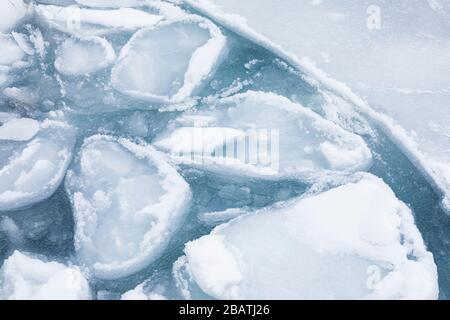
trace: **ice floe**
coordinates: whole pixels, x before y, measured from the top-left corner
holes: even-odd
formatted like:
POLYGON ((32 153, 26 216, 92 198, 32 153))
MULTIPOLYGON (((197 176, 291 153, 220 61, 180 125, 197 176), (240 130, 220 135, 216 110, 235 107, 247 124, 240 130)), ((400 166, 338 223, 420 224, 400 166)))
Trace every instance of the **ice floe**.
POLYGON ((175 161, 197 165, 212 169, 250 175, 273 177, 295 177, 308 178, 329 171, 340 171, 349 172, 363 170, 370 166, 372 157, 369 149, 362 138, 345 130, 308 109, 285 98, 272 93, 250 91, 248 92, 220 100, 205 110, 185 113, 175 120, 168 132, 157 138, 154 143, 156 147, 169 153, 175 161))
POLYGON ((56 190, 63 179, 71 158, 74 141, 74 128, 62 122, 51 120, 45 120, 39 123, 35 120, 23 118, 13 118, 0 126, 0 211, 13 210, 29 206, 50 197, 56 190))
POLYGON ((146 292, 145 287, 144 289, 145 283, 142 284, 138 285, 137 287, 133 289, 128 291, 121 295, 121 300, 167 300, 167 298, 163 295, 159 293, 155 292, 146 292))
POLYGON ((186 298, 196 298, 208 296, 221 299, 421 299, 436 299, 438 294, 437 271, 432 254, 427 251, 420 234, 415 225, 411 210, 397 198, 388 186, 380 179, 364 173, 353 181, 320 194, 288 201, 244 215, 216 228, 208 235, 186 244, 183 256, 174 264, 174 274, 180 289, 186 298))
POLYGON ((226 40, 219 29, 209 21, 198 16, 188 15, 184 19, 167 22, 163 22, 154 27, 148 28, 138 31, 121 51, 117 62, 113 69, 111 79, 114 88, 123 93, 136 98, 159 103, 179 103, 189 98, 194 91, 200 86, 203 80, 209 76, 218 62, 225 46, 226 40))
POLYGON ((78 38, 70 38, 64 41, 57 50, 55 62, 55 66, 58 71, 59 72, 66 75, 86 75, 98 71, 107 67, 113 63, 116 58, 114 50, 109 42, 104 38, 92 36, 94 37, 78 38))
POLYGON ((38 94, 31 89, 27 87, 8 87, 3 90, 3 95, 8 98, 12 101, 22 104, 31 106, 36 104, 39 103, 39 98, 38 94))
POLYGON ((12 32, 11 34, 18 45, 27 55, 34 55, 35 53, 35 51, 26 34, 18 32, 12 32))
POLYGON ((69 171, 66 180, 66 189, 70 196, 74 211, 76 228, 75 237, 75 246, 80 263, 87 265, 98 278, 112 279, 127 276, 146 266, 158 258, 168 243, 171 237, 183 221, 190 202, 190 188, 183 178, 164 159, 163 155, 149 146, 138 145, 124 139, 117 139, 101 135, 96 135, 85 140, 73 169, 69 171))
POLYGON ((450 211, 450 154, 448 146, 450 142, 450 117, 447 111, 450 83, 448 75, 450 69, 449 46, 450 9, 447 2, 438 0, 420 1, 401 0, 397 1, 382 0, 374 4, 371 0, 331 1, 308 1, 300 4, 297 0, 286 0, 282 6, 272 0, 252 0, 243 2, 239 0, 184 0, 196 9, 241 35, 270 50, 353 103, 355 107, 380 125, 409 157, 417 167, 431 179, 444 196, 444 204, 450 211))
POLYGON ((38 132, 40 128, 39 122, 35 120, 28 118, 21 118, 15 119, 13 118, 8 121, 0 126, 0 141, 2 140, 23 141, 27 141, 33 138, 38 132))
POLYGON ((10 34, 4 34, 0 33, 0 87, 3 87, 9 84, 14 77, 10 75, 13 75, 15 71, 26 67, 30 65, 30 59, 27 57, 34 54, 34 50, 28 46, 28 44, 24 35, 20 33, 13 32, 10 34))
POLYGON ((91 298, 90 289, 87 281, 82 274, 78 267, 72 266, 67 266, 61 263, 52 261, 45 261, 16 250, 4 263, 0 270, 0 298, 7 300, 87 300, 91 298))
POLYGON ((23 51, 15 40, 12 35, 8 35, 0 34, 0 65, 10 66, 19 63, 24 56, 25 56, 25 52, 23 51))
POLYGON ((30 10, 28 5, 22 0, 9 0, 7 1, 2 1, 2 6, 0 12, 0 33, 7 33, 13 30, 17 25, 21 21, 27 16, 30 10))
POLYGON ((141 28, 153 26, 164 18, 159 15, 150 13, 132 8, 123 8, 107 10, 84 8, 73 6, 63 7, 51 5, 35 5, 35 11, 40 19, 52 27, 60 31, 75 35, 84 36, 89 36, 106 34, 112 32, 136 30, 141 28))

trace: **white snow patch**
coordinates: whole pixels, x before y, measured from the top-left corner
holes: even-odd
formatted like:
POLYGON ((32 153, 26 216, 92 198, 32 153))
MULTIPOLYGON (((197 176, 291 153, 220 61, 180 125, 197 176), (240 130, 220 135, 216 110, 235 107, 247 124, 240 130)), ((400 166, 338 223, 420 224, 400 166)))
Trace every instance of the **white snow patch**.
POLYGON ((2 3, 0 13, 0 33, 7 33, 14 29, 29 13, 29 8, 27 4, 22 0, 3 0, 2 3))
POLYGON ((438 295, 437 270, 431 253, 427 251, 409 208, 399 200, 383 181, 369 174, 363 174, 354 181, 317 195, 292 200, 242 216, 213 230, 211 234, 185 244, 185 254, 174 266, 175 279, 185 296, 194 298, 199 294, 196 285, 206 294, 219 299, 436 299, 438 295))
POLYGON ((12 119, 0 126, 0 141, 3 140, 24 141, 28 141, 34 137, 38 132, 40 127, 38 121, 28 118, 21 118, 17 119, 12 119))
POLYGON ((7 122, 0 129, 7 140, 0 140, 2 147, 0 159, 0 211, 14 210, 29 206, 46 199, 55 192, 64 177, 68 165, 71 159, 72 150, 74 143, 74 129, 65 123, 51 120, 45 120, 39 124, 39 131, 35 121, 30 119, 14 119, 7 122), (22 131, 25 124, 30 126, 22 131))
POLYGON ((59 72, 66 75, 86 75, 103 69, 111 65, 117 57, 111 45, 106 39, 98 37, 87 37, 85 38, 70 38, 64 41, 62 45, 57 50, 55 62, 55 66, 58 71, 59 72))
POLYGON ((58 262, 46 261, 15 251, 4 263, 0 271, 0 298, 7 300, 89 300, 91 296, 88 283, 77 266, 67 266, 58 262))
POLYGON ((35 5, 35 11, 39 18, 46 22, 52 27, 60 31, 79 36, 89 36, 100 35, 118 31, 131 30, 136 30, 141 28, 154 26, 164 18, 162 16, 131 8, 124 8, 105 10, 85 8, 81 8, 76 6, 62 7, 51 5, 35 5))

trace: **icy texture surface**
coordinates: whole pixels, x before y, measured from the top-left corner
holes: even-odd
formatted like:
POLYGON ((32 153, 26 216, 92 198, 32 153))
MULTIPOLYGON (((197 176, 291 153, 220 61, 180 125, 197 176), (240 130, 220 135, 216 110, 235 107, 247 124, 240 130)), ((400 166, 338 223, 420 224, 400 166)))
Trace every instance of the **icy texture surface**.
POLYGON ((425 248, 410 211, 381 180, 370 175, 365 175, 358 181, 349 183, 318 195, 290 201, 243 216, 216 228, 211 234, 186 244, 185 256, 176 262, 174 270, 181 289, 187 297, 199 295, 193 282, 204 292, 212 297, 226 299, 351 299, 373 298, 396 299, 432 299, 437 297, 437 275, 432 256, 425 248), (378 282, 371 287, 367 275, 368 270, 373 270, 378 282))
MULTIPOLYGON (((263 1, 227 2, 225 12, 235 5, 257 33, 238 18, 205 7, 195 10, 184 1, 134 0, 7 0, 0 3, 0 267, 8 273, 7 281, 1 271, 0 298, 58 296, 88 299, 159 299, 257 297, 437 298, 450 298, 450 218, 442 209, 435 177, 423 152, 424 141, 416 149, 404 128, 395 125, 386 114, 396 111, 376 102, 404 105, 398 99, 409 94, 411 105, 423 106, 428 97, 435 97, 446 66, 443 20, 431 18, 447 16, 447 3, 436 0, 426 2, 381 2, 383 28, 362 33, 367 19, 365 1, 287 1, 282 5, 263 1), (427 82, 419 84, 430 92, 407 91, 423 76, 427 82), (346 82, 360 95, 370 98, 368 104, 332 77, 346 82), (410 69, 424 53, 437 58, 410 69), (332 76, 328 77, 302 55, 307 55, 332 76), (382 82, 396 90, 381 90, 376 83, 382 82), (371 45, 383 60, 376 60, 367 43, 371 45), (412 30, 429 32, 413 36, 412 30), (224 149, 228 158, 219 159, 224 149), (288 46, 292 54, 277 45, 288 46)), ((447 95, 439 90, 442 105, 430 98, 431 115, 421 112, 402 113, 402 120, 435 117, 446 123, 442 108, 447 95)), ((411 128, 418 129, 416 139, 427 139, 425 127, 411 121, 411 128)), ((434 135, 437 158, 445 143, 434 135)))
POLYGON ((0 12, 0 33, 5 33, 9 32, 22 20, 26 17, 29 11, 28 5, 22 0, 9 0, 3 2, 0 12))
POLYGON ((40 123, 30 119, 13 119, 0 126, 0 211, 19 209, 41 201, 51 196, 56 190, 63 179, 71 158, 74 141, 74 129, 65 123, 51 120, 46 120, 40 123), (21 127, 25 125, 25 130, 21 127))
POLYGON ((122 50, 117 63, 112 72, 112 81, 114 88, 130 96, 154 102, 181 102, 187 99, 191 94, 209 74, 217 61, 224 46, 225 40, 219 29, 207 21, 193 17, 189 19, 167 23, 163 23, 154 28, 142 30, 136 33, 122 50))
POLYGON ((90 7, 107 8, 133 7, 143 6, 144 2, 143 0, 75 0, 78 4, 90 7))
POLYGON ((92 73, 102 69, 112 64, 116 57, 114 50, 106 39, 98 37, 86 37, 88 38, 76 39, 68 39, 62 44, 58 50, 55 62, 55 67, 60 73, 68 75, 80 75, 92 73))
MULTIPOLYGON (((445 195, 444 204, 450 208, 450 148, 448 101, 449 97, 450 79, 447 75, 450 71, 449 47, 450 11, 448 0, 407 0, 393 1, 385 0, 374 3, 368 0, 333 1, 286 0, 282 4, 269 0, 186 0, 191 4, 224 23, 232 29, 292 59, 301 68, 315 74, 321 74, 311 65, 310 60, 332 77, 347 84, 354 92, 367 100, 370 106, 388 118, 369 113, 376 120, 382 123, 386 130, 407 153, 412 161, 432 178, 445 195)), ((335 89, 348 96, 352 95, 347 88, 328 81, 335 89)))
POLYGON ((178 161, 190 163, 192 153, 198 158, 194 163, 224 170, 241 172, 242 174, 276 176, 309 177, 313 175, 319 175, 321 171, 354 171, 366 169, 371 163, 371 153, 363 139, 322 118, 312 111, 292 102, 285 98, 271 93, 249 91, 243 94, 224 99, 205 110, 190 114, 186 113, 175 121, 176 128, 164 137, 156 139, 155 146, 170 153, 178 161), (251 147, 247 142, 247 148, 240 157, 234 158, 234 140, 245 149, 246 140, 249 136, 253 142, 251 147), (276 158, 261 161, 265 157, 269 157, 276 154, 276 158), (253 159, 246 159, 246 153, 250 154, 253 159), (273 168, 273 162, 279 162, 278 166, 273 168), (223 152, 224 144, 227 148, 227 152, 223 152), (262 133, 257 130, 267 130, 262 133), (270 145, 274 150, 268 150, 270 145))
POLYGON ((39 122, 35 120, 27 118, 21 118, 17 119, 13 118, 3 124, 0 128, 0 140, 23 141, 27 141, 33 138, 38 132, 40 128, 39 122))
POLYGON ((5 35, 1 34, 0 37, 0 65, 12 65, 19 61, 23 58, 25 54, 11 35, 5 35))
POLYGON ((0 271, 0 295, 1 299, 16 300, 88 300, 91 296, 89 286, 87 281, 82 274, 79 268, 65 265, 54 261, 44 261, 20 252, 16 250, 4 263, 0 271))
POLYGON ((85 140, 74 169, 68 173, 66 187, 71 197, 76 223, 75 245, 80 262, 90 267, 96 276, 103 278, 119 278, 133 273, 146 266, 158 257, 167 244, 171 236, 183 221, 190 199, 189 186, 179 174, 165 162, 161 155, 151 147, 137 145, 125 140, 116 140, 107 136, 95 136, 85 140))

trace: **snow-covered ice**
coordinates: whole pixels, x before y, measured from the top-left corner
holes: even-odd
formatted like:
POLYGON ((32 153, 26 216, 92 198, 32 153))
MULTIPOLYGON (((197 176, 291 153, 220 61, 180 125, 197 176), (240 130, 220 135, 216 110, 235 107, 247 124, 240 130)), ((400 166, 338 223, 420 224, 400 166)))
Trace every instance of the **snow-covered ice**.
POLYGON ((135 288, 126 292, 121 296, 121 300, 167 300, 167 298, 163 295, 159 293, 155 292, 151 292, 149 293, 145 292, 144 284, 139 285, 135 288))
POLYGON ((12 35, 8 35, 0 34, 0 65, 6 65, 4 66, 13 65, 21 61, 21 60, 25 55, 25 53, 20 47, 12 35))
POLYGON ((146 27, 150 27, 155 25, 164 18, 159 15, 150 13, 132 8, 124 8, 105 10, 86 8, 82 8, 75 6, 62 7, 51 5, 35 5, 35 11, 38 16, 43 22, 60 31, 75 35, 83 36, 104 35, 112 32, 127 31, 131 31, 146 27))
POLYGON ((244 215, 214 229, 211 234, 187 243, 182 257, 174 264, 174 272, 180 289, 188 299, 202 297, 202 292, 214 298, 227 299, 436 299, 438 294, 437 273, 432 254, 426 250, 422 238, 415 225, 411 210, 397 198, 388 186, 380 179, 368 174, 364 174, 353 181, 320 194, 288 201, 244 215))
POLYGON ((232 208, 221 211, 206 212, 202 213, 199 215, 199 219, 205 223, 213 225, 218 224, 229 221, 235 218, 248 212, 248 208, 244 207, 242 208, 232 208))
POLYGON ((0 140, 23 141, 27 141, 33 138, 38 132, 40 128, 39 122, 35 120, 28 118, 19 118, 17 119, 13 118, 6 122, 0 126, 0 140))
POLYGON ((110 66, 116 58, 114 50, 109 42, 103 38, 94 36, 79 39, 75 38, 70 38, 63 42, 57 51, 57 56, 55 60, 55 66, 58 71, 59 72, 66 75, 84 75, 92 73, 110 66))
POLYGON ((40 258, 25 254, 19 251, 15 251, 3 264, 0 270, 0 298, 8 300, 87 300, 91 298, 90 288, 87 281, 77 266, 67 266, 59 262, 42 260, 40 258))
POLYGON ((162 154, 156 151, 150 146, 138 145, 124 139, 116 139, 108 136, 96 135, 85 140, 75 165, 67 175, 66 188, 70 196, 74 211, 76 228, 75 235, 75 245, 79 261, 88 266, 97 277, 109 279, 124 277, 140 270, 159 257, 171 238, 183 221, 190 202, 190 188, 183 178, 165 160, 162 154))
POLYGON ((0 32, 0 88, 4 88, 15 78, 20 78, 20 73, 32 64, 32 58, 36 52, 34 48, 31 40, 36 41, 36 31, 30 29, 30 35, 18 32, 13 32, 4 34, 0 32))
POLYGON ((204 166, 208 168, 258 176, 289 177, 309 178, 313 176, 317 176, 326 171, 340 171, 349 172, 363 170, 369 167, 371 162, 371 152, 361 137, 347 131, 320 116, 316 113, 283 97, 272 93, 248 91, 250 92, 223 99, 204 110, 184 114, 174 121, 173 129, 156 139, 154 145, 170 154, 176 161, 204 166), (235 156, 235 139, 237 144, 243 150, 240 156, 235 156), (246 154, 251 154, 253 159, 247 159, 246 154), (224 144, 228 150, 222 153, 224 144))
POLYGON ((22 21, 26 18, 30 11, 29 6, 22 0, 9 0, 4 2, 3 0, 0 12, 0 33, 7 33, 11 31, 22 21))
POLYGON ((217 27, 208 21, 197 16, 189 15, 183 19, 167 22, 163 22, 154 27, 140 30, 135 34, 121 51, 117 62, 112 71, 112 82, 115 89, 132 97, 158 103, 179 103, 188 99, 191 95, 211 73, 218 62, 225 46, 225 38, 217 27))
POLYGON ((450 125, 450 116, 448 110, 450 79, 447 75, 450 71, 450 46, 449 42, 450 10, 447 0, 401 0, 397 1, 383 0, 375 2, 368 0, 331 1, 285 0, 282 5, 273 0, 184 0, 189 4, 234 31, 271 50, 305 72, 355 103, 360 110, 380 124, 416 165, 431 178, 444 195, 444 205, 450 208, 450 125))
POLYGON ((50 197, 57 189, 64 177, 67 168, 71 159, 74 142, 74 129, 65 123, 53 120, 45 120, 39 123, 35 120, 24 118, 17 119, 13 118, 0 126, 0 211, 14 210, 29 206, 50 197))

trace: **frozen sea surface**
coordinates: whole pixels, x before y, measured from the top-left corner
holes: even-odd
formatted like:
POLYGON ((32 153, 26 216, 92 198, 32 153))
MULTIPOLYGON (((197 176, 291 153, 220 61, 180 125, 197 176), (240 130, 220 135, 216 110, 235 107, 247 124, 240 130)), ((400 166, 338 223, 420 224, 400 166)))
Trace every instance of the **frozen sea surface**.
MULTIPOLYGON (((209 10, 198 11, 164 1, 41 0, 36 3, 14 0, 2 5, 0 33, 0 143, 0 190, 0 297, 5 298, 52 298, 57 291, 70 299, 152 299, 260 297, 318 298, 448 298, 450 294, 450 218, 442 208, 442 187, 389 131, 355 102, 294 63, 283 53, 235 33, 235 25, 211 15, 220 25, 208 19, 209 10), (225 150, 230 141, 222 138, 229 132, 238 146, 243 133, 280 129, 280 170, 270 174, 236 156, 235 161, 218 162, 216 150, 225 150), (272 255, 252 248, 262 245, 259 225, 276 239, 272 255), (303 260, 276 249, 289 243, 290 237, 302 245, 292 248, 303 260), (317 280, 321 288, 299 291, 288 283, 306 285, 310 276, 317 280), (185 142, 199 129, 207 133, 198 144, 185 142), (216 266, 230 266, 222 278, 215 278, 216 266), (288 220, 297 228, 293 234, 283 231, 288 220), (310 213, 332 202, 320 215, 310 213), (276 272, 276 261, 282 261, 283 273, 276 272), (189 161, 201 155, 203 162, 189 161)), ((336 57, 330 57, 329 67, 349 71, 337 50, 336 57)), ((330 23, 345 21, 339 13, 348 7, 331 8, 330 23)), ((378 79, 361 72, 359 80, 369 83, 378 79)), ((323 35, 307 36, 320 48, 323 35)), ((241 6, 243 15, 256 3, 250 0, 241 6)), ((352 85, 349 79, 327 70, 333 76, 352 85)), ((259 15, 263 16, 269 4, 262 1, 259 15)))
POLYGON ((238 0, 187 0, 186 2, 235 31, 280 54, 307 73, 318 75, 325 85, 333 87, 351 99, 372 118, 384 126, 386 131, 392 136, 417 166, 433 179, 444 195, 443 204, 447 207, 450 193, 449 174, 450 159, 449 152, 449 115, 447 111, 449 94, 449 65, 450 10, 448 2, 441 0, 402 0, 393 2, 388 0, 379 1, 375 4, 370 1, 352 0, 343 2, 338 0, 325 1, 293 0, 284 1, 282 5, 270 0, 252 0, 243 2, 238 0), (287 30, 295 30, 295 37, 290 34, 287 30), (370 108, 368 112, 366 100, 370 108))

